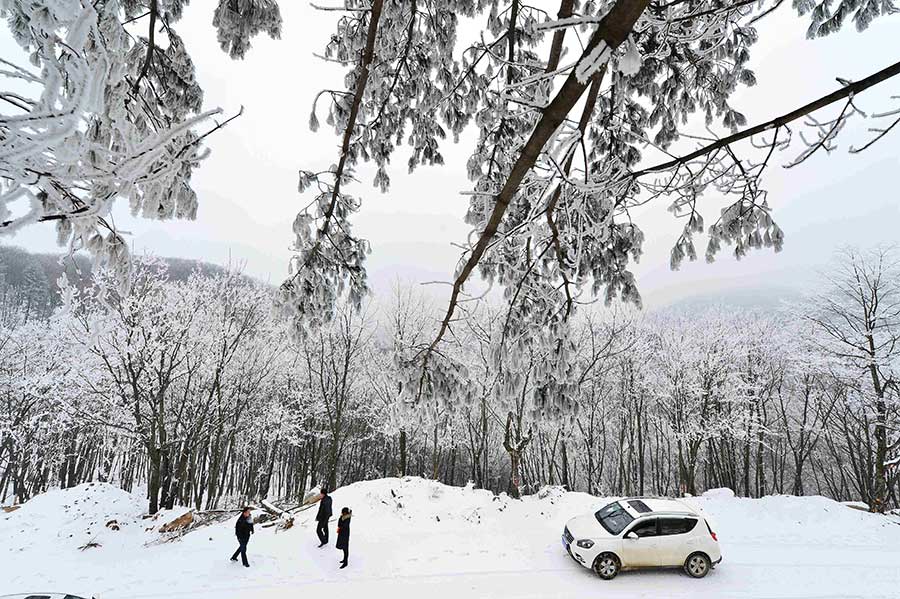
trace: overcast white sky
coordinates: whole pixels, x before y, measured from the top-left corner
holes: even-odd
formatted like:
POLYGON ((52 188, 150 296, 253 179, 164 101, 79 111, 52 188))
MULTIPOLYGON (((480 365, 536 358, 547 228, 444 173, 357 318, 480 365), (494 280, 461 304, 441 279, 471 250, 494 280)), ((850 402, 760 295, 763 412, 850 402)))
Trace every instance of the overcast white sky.
MULTIPOLYGON (((333 27, 335 13, 319 13, 303 1, 281 1, 284 23, 282 39, 257 38, 245 61, 232 61, 219 50, 211 23, 213 6, 208 2, 191 2, 178 29, 195 61, 207 107, 221 106, 229 114, 244 106, 246 114, 210 138, 211 156, 193 176, 201 204, 196 222, 164 222, 132 219, 124 202, 114 215, 118 226, 129 231, 135 250, 218 262, 242 261, 248 273, 276 283, 286 275, 293 216, 308 200, 297 193, 297 169, 322 170, 335 161, 339 141, 327 126, 312 134, 307 126, 311 100, 321 87, 342 86, 342 71, 313 57, 313 52, 320 52, 333 27)), ((779 166, 794 156, 784 154, 765 180, 777 220, 786 233, 785 250, 778 255, 763 250, 738 262, 726 251, 716 264, 688 263, 678 273, 668 271, 668 253, 681 225, 671 217, 662 203, 643 209, 638 222, 647 237, 644 256, 635 270, 647 306, 661 305, 693 295, 762 294, 809 284, 811 273, 827 262, 836 246, 900 241, 900 204, 897 200, 899 131, 859 156, 846 153, 848 146, 866 141, 865 122, 847 130, 836 153, 819 155, 789 171, 779 166)), ((464 165, 473 139, 470 135, 457 146, 445 143, 446 166, 406 173, 404 152, 395 155, 391 190, 385 195, 369 186, 374 172, 364 166, 353 192, 364 197, 364 208, 355 220, 357 232, 372 242, 368 268, 375 291, 384 290, 398 278, 415 282, 449 280, 460 251, 450 244, 464 240, 468 230, 462 221, 467 199, 458 193, 469 188, 464 165)), ((836 89, 835 77, 859 79, 897 60, 881 49, 896 47, 896 30, 890 27, 900 16, 881 19, 862 35, 849 26, 839 36, 813 41, 805 40, 805 22, 794 15, 786 2, 782 12, 760 25, 761 40, 751 53, 759 84, 739 94, 732 103, 755 124, 836 89)), ((0 243, 18 245, 33 251, 57 251, 51 226, 34 226, 13 238, 0 238, 0 243)), ((900 85, 890 81, 859 96, 859 107, 877 112, 890 106, 890 96, 900 94, 900 85)), ((4 26, 0 25, 0 56, 14 56, 18 51, 4 26)), ((710 196, 705 214, 707 222, 714 222, 720 202, 710 196)), ((537 1, 554 12, 558 1, 537 1)))

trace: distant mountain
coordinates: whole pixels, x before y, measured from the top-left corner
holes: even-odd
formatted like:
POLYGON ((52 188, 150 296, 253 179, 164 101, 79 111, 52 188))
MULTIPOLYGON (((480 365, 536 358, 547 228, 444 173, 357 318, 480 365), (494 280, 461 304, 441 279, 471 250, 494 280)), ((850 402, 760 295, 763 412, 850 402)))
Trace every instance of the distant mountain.
MULTIPOLYGON (((19 247, 0 245, 0 300, 6 303, 13 302, 26 306, 26 310, 37 316, 46 316, 59 305, 60 300, 57 282, 64 271, 70 282, 79 287, 86 285, 91 280, 92 270, 92 262, 85 253, 77 253, 73 255, 61 254, 31 253, 19 247)), ((211 276, 225 271, 222 267, 201 261, 179 258, 162 258, 168 264, 168 276, 171 281, 184 281, 194 272, 198 270, 201 274, 211 276)))
POLYGON ((717 306, 727 306, 734 309, 741 310, 769 312, 778 312, 784 309, 786 305, 799 301, 803 296, 801 291, 797 288, 782 286, 741 288, 711 293, 706 293, 677 300, 659 309, 659 311, 701 312, 717 306))

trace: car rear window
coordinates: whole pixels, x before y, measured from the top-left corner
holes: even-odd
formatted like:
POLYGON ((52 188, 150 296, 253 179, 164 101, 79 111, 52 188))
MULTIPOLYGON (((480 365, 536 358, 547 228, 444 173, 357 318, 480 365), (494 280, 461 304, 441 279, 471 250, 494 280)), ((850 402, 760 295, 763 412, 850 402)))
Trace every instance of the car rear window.
POLYGON ((698 520, 694 518, 660 518, 660 535, 675 535, 689 533, 696 525, 698 520))
POLYGON ((652 511, 648 505, 640 500, 631 500, 627 502, 633 509, 639 513, 648 513, 652 511))

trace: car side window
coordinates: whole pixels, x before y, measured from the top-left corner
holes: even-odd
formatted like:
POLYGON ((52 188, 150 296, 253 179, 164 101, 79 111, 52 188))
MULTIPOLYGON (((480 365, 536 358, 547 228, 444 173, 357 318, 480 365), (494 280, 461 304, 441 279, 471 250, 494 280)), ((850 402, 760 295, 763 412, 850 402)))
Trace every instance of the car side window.
POLYGON ((652 537, 657 535, 657 519, 653 518, 639 523, 632 528, 630 532, 634 532, 639 537, 652 537))
POLYGON ((685 534, 693 530, 697 523, 697 519, 691 518, 661 518, 659 527, 661 536, 685 534))

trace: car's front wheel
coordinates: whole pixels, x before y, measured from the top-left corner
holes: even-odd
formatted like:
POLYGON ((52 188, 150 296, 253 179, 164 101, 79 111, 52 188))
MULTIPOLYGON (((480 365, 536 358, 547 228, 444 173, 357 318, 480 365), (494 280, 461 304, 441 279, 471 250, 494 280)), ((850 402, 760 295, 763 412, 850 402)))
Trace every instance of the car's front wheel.
POLYGON ((690 576, 694 578, 702 578, 707 575, 711 568, 711 563, 709 557, 702 553, 694 553, 689 556, 685 562, 684 567, 685 572, 690 576))
POLYGON ((597 575, 606 580, 611 580, 618 574, 621 568, 621 564, 617 556, 611 553, 602 553, 594 560, 593 568, 597 575))

